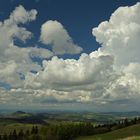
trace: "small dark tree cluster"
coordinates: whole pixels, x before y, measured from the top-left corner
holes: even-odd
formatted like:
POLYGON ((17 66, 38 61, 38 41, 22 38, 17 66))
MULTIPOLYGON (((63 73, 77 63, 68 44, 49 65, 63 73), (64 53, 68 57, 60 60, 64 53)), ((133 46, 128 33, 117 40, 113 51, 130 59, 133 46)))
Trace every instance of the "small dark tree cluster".
POLYGON ((25 131, 25 133, 22 129, 18 132, 18 134, 16 130, 13 130, 13 132, 11 132, 8 134, 5 133, 4 135, 0 135, 0 140, 41 140, 38 134, 38 127, 37 126, 33 126, 31 132, 28 130, 25 131))
POLYGON ((51 127, 47 128, 46 132, 47 136, 46 135, 46 140, 71 140, 79 136, 83 136, 92 135, 96 133, 94 132, 98 133, 98 131, 103 133, 104 132, 108 131, 107 130, 106 128, 102 129, 104 128, 98 128, 98 130, 94 126, 92 123, 73 123, 69 124, 65 123, 67 124, 53 125, 51 127))

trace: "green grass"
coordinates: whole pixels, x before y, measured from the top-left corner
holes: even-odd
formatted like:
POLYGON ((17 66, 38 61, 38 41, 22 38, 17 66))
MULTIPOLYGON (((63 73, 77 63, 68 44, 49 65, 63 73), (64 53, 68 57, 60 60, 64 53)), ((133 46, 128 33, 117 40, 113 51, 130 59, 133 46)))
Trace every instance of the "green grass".
MULTIPOLYGON (((81 137, 77 138, 76 140, 116 140, 120 139, 118 140, 125 138, 136 136, 140 136, 140 123, 139 125, 129 126, 131 127, 124 128, 110 132, 104 134, 94 135, 95 136, 81 137)), ((140 137, 134 137, 134 139, 131 140, 139 140, 140 140, 140 137)), ((123 139, 126 140, 130 140, 132 139, 123 139)))
POLYGON ((132 136, 134 137, 130 137, 123 139, 120 140, 140 140, 140 137, 138 136, 132 136))

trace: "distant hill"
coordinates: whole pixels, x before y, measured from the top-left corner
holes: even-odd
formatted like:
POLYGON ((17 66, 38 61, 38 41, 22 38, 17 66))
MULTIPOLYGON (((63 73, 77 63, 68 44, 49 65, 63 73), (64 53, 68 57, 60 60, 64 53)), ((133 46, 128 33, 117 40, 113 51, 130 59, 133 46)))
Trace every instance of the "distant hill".
POLYGON ((110 132, 103 134, 102 134, 91 136, 80 137, 75 140, 118 140, 122 139, 127 140, 140 140, 140 137, 136 137, 139 136, 140 136, 140 124, 136 124, 138 125, 135 125, 124 128, 110 132))
POLYGON ((31 124, 46 124, 46 123, 43 119, 43 118, 37 115, 31 114, 32 113, 27 113, 23 111, 18 111, 8 114, 5 115, 0 117, 0 124, 5 124, 6 121, 7 124, 10 123, 8 124, 12 123, 16 123, 31 124))
POLYGON ((8 115, 10 116, 8 117, 13 118, 23 118, 32 116, 32 114, 21 111, 17 111, 8 115))
POLYGON ((22 111, 17 111, 13 113, 17 114, 26 114, 26 112, 22 111))

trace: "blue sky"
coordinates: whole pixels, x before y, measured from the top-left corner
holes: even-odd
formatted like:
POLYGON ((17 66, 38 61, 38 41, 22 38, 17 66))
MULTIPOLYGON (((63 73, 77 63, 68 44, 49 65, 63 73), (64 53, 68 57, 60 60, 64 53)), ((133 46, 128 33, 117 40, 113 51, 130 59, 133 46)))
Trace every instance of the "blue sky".
POLYGON ((101 0, 30 0, 1 0, 0 9, 0 105, 4 108, 14 107, 31 108, 39 108, 43 109, 47 107, 53 109, 72 109, 74 105, 76 110, 86 109, 85 110, 101 111, 120 110, 138 110, 137 106, 139 105, 140 95, 140 79, 139 75, 140 67, 139 47, 140 25, 140 4, 138 0, 109 0, 105 1, 101 0))
POLYGON ((103 20, 108 20, 111 15, 118 7, 123 6, 129 6, 133 5, 140 0, 109 0, 105 1, 99 0, 92 1, 94 0, 29 0, 17 0, 1 0, 0 9, 1 17, 0 15, 0 20, 2 20, 6 18, 8 18, 10 12, 14 10, 16 6, 23 5, 26 9, 30 10, 31 9, 36 9, 38 12, 37 19, 31 24, 26 25, 34 34, 34 38, 30 41, 34 44, 36 43, 39 37, 40 33, 40 28, 43 23, 48 20, 56 20, 63 24, 64 26, 72 37, 74 41, 84 49, 84 52, 89 53, 94 50, 101 46, 97 43, 93 37, 91 32, 92 28, 98 26, 100 22, 105 21, 103 20))

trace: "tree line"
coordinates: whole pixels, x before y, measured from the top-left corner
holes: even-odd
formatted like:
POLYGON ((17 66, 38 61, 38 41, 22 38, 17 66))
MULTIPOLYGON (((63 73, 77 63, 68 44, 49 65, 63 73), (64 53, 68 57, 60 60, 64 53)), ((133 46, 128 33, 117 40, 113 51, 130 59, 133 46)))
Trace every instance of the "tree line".
POLYGON ((33 126, 30 132, 30 130, 26 130, 25 133, 22 128, 18 133, 15 128, 13 131, 14 132, 10 132, 9 134, 4 133, 3 135, 0 135, 0 140, 41 140, 40 135, 39 137, 39 133, 38 126, 33 126))

